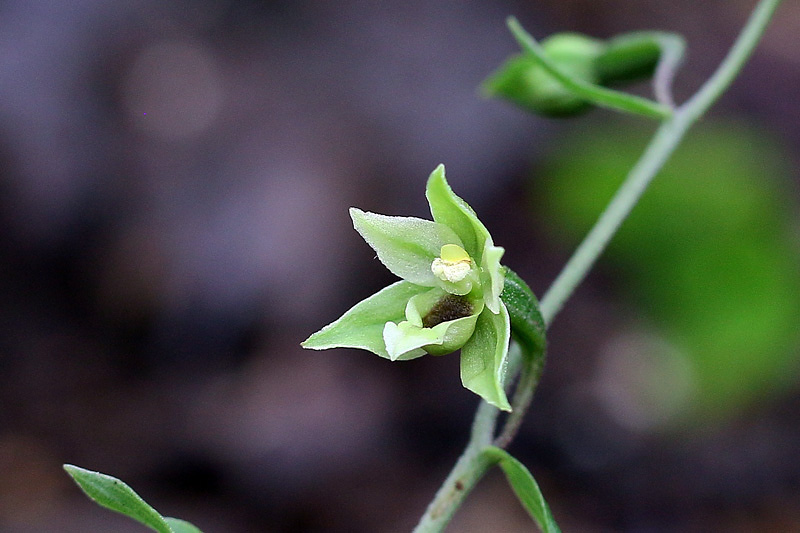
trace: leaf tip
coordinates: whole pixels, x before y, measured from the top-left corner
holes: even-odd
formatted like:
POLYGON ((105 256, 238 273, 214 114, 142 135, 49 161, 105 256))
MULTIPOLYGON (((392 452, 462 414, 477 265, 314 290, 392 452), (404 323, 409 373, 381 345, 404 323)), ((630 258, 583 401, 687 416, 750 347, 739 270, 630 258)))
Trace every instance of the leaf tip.
POLYGON ((325 333, 329 330, 330 324, 324 327, 320 330, 313 333, 306 339, 300 343, 300 346, 305 349, 318 350, 323 350, 332 348, 337 346, 331 344, 325 337, 325 333))
POLYGON ((358 208, 354 207, 349 207, 349 212, 351 219, 355 222, 356 217, 357 218, 362 218, 365 213, 364 211, 358 208))
POLYGON ((493 405, 500 410, 510 413, 513 411, 512 407, 509 402, 504 392, 496 401, 487 402, 493 405))
POLYGON ((83 479, 92 476, 98 475, 99 473, 70 464, 63 464, 62 467, 66 473, 70 476, 73 481, 80 486, 83 487, 83 479))

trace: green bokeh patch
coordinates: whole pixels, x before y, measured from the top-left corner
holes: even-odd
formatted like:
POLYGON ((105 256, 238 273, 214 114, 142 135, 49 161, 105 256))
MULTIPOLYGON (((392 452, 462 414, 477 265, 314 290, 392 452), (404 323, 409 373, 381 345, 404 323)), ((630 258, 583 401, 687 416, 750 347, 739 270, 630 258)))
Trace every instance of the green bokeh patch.
MULTIPOLYGON (((690 133, 615 237, 601 262, 619 274, 619 286, 668 341, 685 351, 693 370, 696 391, 683 420, 723 420, 763 399, 773 398, 797 382, 800 339, 800 248, 796 228, 797 206, 793 204, 785 155, 766 134, 737 125, 705 123, 690 133)), ((585 235, 644 148, 650 133, 626 126, 598 125, 581 128, 554 157, 540 168, 534 183, 534 208, 553 224, 556 236, 573 246, 585 235)))

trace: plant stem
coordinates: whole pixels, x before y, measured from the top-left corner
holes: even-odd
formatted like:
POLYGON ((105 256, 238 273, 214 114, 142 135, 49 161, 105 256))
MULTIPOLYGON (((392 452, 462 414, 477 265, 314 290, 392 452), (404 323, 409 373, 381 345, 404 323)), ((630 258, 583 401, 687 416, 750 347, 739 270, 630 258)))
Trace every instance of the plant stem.
POLYGON ((713 105, 732 83, 754 51, 771 19, 782 0, 761 0, 749 17, 748 21, 731 49, 723 61, 714 73, 708 80, 683 107, 692 122, 698 119, 713 105))
POLYGON ((672 118, 661 125, 643 155, 631 171, 628 176, 596 223, 579 246, 543 297, 540 303, 540 309, 545 322, 549 326, 555 316, 586 275, 657 173, 680 142, 690 123, 686 120, 687 116, 679 108, 672 118))
POLYGON ((470 441, 448 476, 427 508, 425 513, 416 527, 413 533, 430 533, 442 531, 449 522, 455 512, 483 475, 494 462, 485 455, 481 453, 483 449, 491 445, 491 438, 495 431, 496 419, 500 411, 482 400, 475 415, 470 441))
POLYGON ((525 414, 532 400, 534 392, 539 381, 543 368, 544 358, 533 358, 528 354, 523 357, 524 365, 521 371, 519 381, 516 387, 512 403, 512 411, 507 418, 500 433, 494 441, 494 446, 505 449, 515 436, 522 423, 525 414))
POLYGON ((685 45, 683 38, 677 35, 663 32, 651 32, 654 39, 658 42, 661 49, 661 57, 654 76, 653 82, 653 86, 657 101, 671 108, 675 107, 672 95, 672 82, 678 67, 683 60, 685 45))
MULTIPOLYGON (((719 67, 698 92, 661 124, 649 145, 601 216, 565 266, 542 299, 540 310, 547 327, 581 282, 651 182, 680 143, 688 130, 716 101, 725 91, 750 57, 781 0, 761 0, 752 13, 739 37, 719 67)), ((469 492, 494 462, 480 452, 491 445, 496 425, 498 410, 482 401, 476 413, 469 443, 415 529, 415 533, 430 533, 442 531, 469 492)), ((513 425, 508 422, 498 438, 501 444, 508 445, 527 406, 522 406, 519 413, 515 413, 513 425)), ((531 396, 538 380, 538 372, 533 372, 529 379, 521 379, 518 386, 528 389, 515 394, 531 396)), ((514 34, 519 38, 527 35, 520 27, 514 34)))

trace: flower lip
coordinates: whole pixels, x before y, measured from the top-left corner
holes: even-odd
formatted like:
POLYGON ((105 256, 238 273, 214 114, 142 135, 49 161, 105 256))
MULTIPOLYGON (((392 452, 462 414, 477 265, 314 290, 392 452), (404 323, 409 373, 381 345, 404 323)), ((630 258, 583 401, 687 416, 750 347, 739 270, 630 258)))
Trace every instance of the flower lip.
POLYGON ((472 315, 474 307, 472 303, 464 296, 450 294, 446 294, 440 298, 422 319, 423 328, 431 328, 443 322, 454 320, 472 315))

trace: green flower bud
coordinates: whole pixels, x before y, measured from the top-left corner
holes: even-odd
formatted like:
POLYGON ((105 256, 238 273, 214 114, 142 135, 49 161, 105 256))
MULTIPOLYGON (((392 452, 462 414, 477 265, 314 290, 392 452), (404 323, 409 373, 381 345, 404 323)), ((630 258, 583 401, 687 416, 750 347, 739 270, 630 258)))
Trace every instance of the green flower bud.
POLYGON ((596 71, 600 85, 609 85, 630 82, 649 78, 653 76, 661 57, 662 51, 660 43, 656 40, 651 32, 638 33, 634 32, 616 37, 608 41, 604 51, 596 59, 596 71))
MULTIPOLYGON (((574 115, 587 110, 591 104, 582 99, 566 88, 550 74, 530 55, 523 54, 512 57, 497 71, 484 82, 484 91, 490 96, 501 96, 535 113, 553 117, 574 115)), ((595 63, 604 50, 602 42, 577 33, 562 33, 551 36, 542 42, 543 50, 559 69, 569 76, 591 83, 598 83, 599 79, 595 63)))

